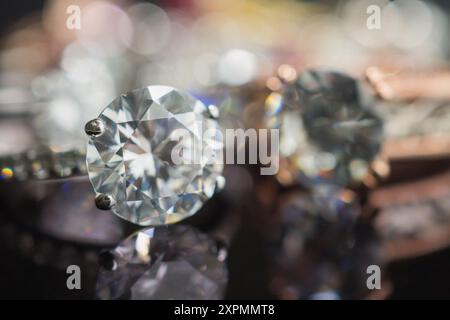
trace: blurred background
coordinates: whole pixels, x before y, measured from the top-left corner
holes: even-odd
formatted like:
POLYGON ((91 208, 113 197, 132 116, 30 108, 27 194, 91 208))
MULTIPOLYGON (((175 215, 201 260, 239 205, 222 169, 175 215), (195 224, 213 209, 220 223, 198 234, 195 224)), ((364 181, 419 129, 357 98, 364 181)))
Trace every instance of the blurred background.
MULTIPOLYGON (((367 84, 378 99, 379 113, 384 123, 384 160, 378 163, 376 179, 312 196, 302 184, 286 183, 285 177, 259 177, 257 166, 226 166, 227 183, 224 192, 213 199, 196 215, 184 222, 208 233, 230 217, 234 224, 228 259, 229 278, 224 297, 232 299, 292 299, 339 298, 363 299, 450 298, 450 90, 450 15, 450 4, 446 1, 393 0, 289 1, 239 0, 97 1, 79 0, 31 1, 0 2, 0 155, 18 154, 40 145, 59 152, 85 147, 84 125, 121 93, 152 84, 164 84, 187 90, 205 102, 218 104, 222 111, 222 126, 228 128, 260 127, 268 95, 282 87, 282 80, 293 80, 306 69, 325 68, 341 71, 367 84), (366 291, 366 267, 371 264, 381 265, 383 278, 382 290, 366 291), (330 208, 320 208, 321 198, 334 202, 339 209, 339 224, 320 217, 330 208), (380 8, 380 28, 368 28, 369 6, 380 8), (291 212, 300 212, 300 229, 291 230, 291 212), (346 214, 355 216, 350 226, 345 224, 346 214), (80 11, 80 25, 73 17, 80 11)), ((0 298, 94 299, 100 249, 114 247, 129 231, 115 217, 95 211, 88 181, 52 183, 0 181, 0 298), (78 263, 87 270, 81 291, 67 291, 64 265, 78 263)), ((2 180, 7 180, 12 173, 2 170, 2 180)))

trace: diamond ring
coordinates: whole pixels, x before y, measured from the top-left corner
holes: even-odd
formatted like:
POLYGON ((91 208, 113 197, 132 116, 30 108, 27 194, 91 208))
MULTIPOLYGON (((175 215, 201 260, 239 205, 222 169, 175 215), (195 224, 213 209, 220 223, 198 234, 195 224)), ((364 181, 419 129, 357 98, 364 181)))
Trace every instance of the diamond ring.
POLYGON ((1 158, 2 176, 5 179, 15 178, 19 180, 34 178, 45 180, 52 178, 68 177, 87 174, 96 194, 95 201, 97 208, 104 210, 110 210, 123 219, 140 226, 154 226, 175 223, 196 213, 208 199, 224 186, 222 154, 222 145, 217 135, 202 135, 206 130, 220 132, 220 127, 217 120, 219 112, 216 106, 207 106, 186 92, 167 86, 149 86, 120 96, 110 103, 97 118, 88 122, 84 128, 89 140, 86 151, 82 150, 58 151, 47 148, 39 151, 33 150, 23 154, 1 158))

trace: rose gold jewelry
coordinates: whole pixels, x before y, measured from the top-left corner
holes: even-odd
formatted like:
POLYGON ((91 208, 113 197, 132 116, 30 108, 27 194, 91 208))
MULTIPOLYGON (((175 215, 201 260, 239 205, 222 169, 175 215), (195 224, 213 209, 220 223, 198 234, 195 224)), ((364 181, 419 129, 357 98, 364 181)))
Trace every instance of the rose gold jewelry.
POLYGON ((369 205, 379 209, 379 213, 375 218, 375 225, 383 239, 385 256, 388 261, 397 260, 421 255, 447 247, 450 243, 450 170, 446 172, 411 182, 404 182, 388 186, 372 191, 369 197, 369 205))
POLYGON ((366 76, 368 80, 373 86, 378 95, 383 99, 400 101, 411 100, 419 98, 423 98, 437 100, 450 100, 450 71, 422 72, 402 72, 392 73, 386 72, 377 67, 369 67, 366 71, 366 76))

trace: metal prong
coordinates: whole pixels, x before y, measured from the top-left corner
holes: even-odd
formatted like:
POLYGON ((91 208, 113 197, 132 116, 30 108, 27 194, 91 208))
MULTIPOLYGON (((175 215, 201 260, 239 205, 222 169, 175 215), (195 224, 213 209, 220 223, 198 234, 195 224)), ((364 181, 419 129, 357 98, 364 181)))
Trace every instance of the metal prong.
POLYGON ((97 137, 103 134, 105 130, 104 122, 99 119, 94 119, 89 121, 88 121, 85 126, 85 130, 86 134, 92 137, 97 137))
POLYGON ((214 119, 218 119, 220 115, 220 112, 218 107, 214 105, 208 105, 207 109, 208 111, 209 116, 214 119))
POLYGON ((104 210, 108 210, 112 208, 115 204, 115 202, 114 198, 107 194, 97 194, 95 198, 95 203, 98 209, 104 210))
POLYGON ((224 188, 226 184, 226 180, 224 176, 218 176, 216 179, 216 181, 215 192, 219 192, 224 189, 224 188))

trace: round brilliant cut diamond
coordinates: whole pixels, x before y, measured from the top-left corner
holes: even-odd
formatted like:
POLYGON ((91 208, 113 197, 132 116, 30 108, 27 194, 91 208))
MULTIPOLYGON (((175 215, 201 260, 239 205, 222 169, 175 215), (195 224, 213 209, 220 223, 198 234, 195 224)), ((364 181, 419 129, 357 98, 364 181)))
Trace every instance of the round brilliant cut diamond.
POLYGON ((98 118, 103 124, 103 131, 101 135, 91 137, 87 149, 87 165, 89 178, 97 194, 106 194, 114 199, 114 206, 110 209, 123 219, 139 225, 160 225, 179 221, 197 212, 204 202, 212 196, 215 190, 216 180, 222 173, 221 148, 220 134, 204 135, 206 131, 221 132, 216 120, 209 116, 208 110, 204 104, 186 93, 167 86, 149 86, 120 96, 104 109, 98 118))

